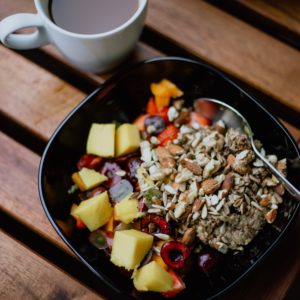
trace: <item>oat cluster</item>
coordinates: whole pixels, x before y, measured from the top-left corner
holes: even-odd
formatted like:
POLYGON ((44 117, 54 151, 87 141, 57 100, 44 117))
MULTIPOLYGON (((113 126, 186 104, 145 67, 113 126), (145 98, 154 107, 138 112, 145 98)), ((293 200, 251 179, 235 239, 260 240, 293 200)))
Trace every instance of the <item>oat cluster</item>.
MULTIPOLYGON (((257 158, 251 147, 247 136, 234 129, 226 129, 224 122, 220 121, 215 126, 186 125, 179 126, 179 133, 177 138, 163 147, 158 145, 155 137, 141 143, 142 164, 137 173, 140 189, 139 197, 143 198, 147 206, 147 212, 164 216, 167 221, 173 220, 175 224, 175 236, 181 238, 185 244, 191 244, 197 241, 196 236, 202 243, 207 244, 223 253, 229 250, 243 250, 243 246, 247 245, 261 229, 266 222, 272 223, 276 220, 278 206, 282 201, 284 188, 278 181, 264 166, 263 162, 257 158)), ((278 160, 277 155, 267 155, 259 142, 256 142, 262 154, 282 173, 286 174, 286 159, 278 160)))

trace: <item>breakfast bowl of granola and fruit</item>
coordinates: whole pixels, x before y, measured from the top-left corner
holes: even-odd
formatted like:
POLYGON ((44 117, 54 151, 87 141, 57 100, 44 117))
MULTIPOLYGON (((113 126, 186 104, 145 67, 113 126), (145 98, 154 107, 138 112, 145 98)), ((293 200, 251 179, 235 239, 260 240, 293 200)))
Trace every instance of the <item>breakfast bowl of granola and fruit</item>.
POLYGON ((42 204, 50 221, 60 236, 85 264, 121 298, 152 299, 172 298, 177 299, 207 299, 221 294, 242 278, 276 245, 288 228, 298 212, 299 204, 288 195, 279 180, 267 170, 264 164, 255 154, 245 133, 228 125, 225 118, 216 118, 218 110, 214 104, 200 101, 204 97, 217 99, 232 106, 247 118, 255 135, 255 143, 261 154, 282 174, 294 183, 299 182, 299 151, 293 139, 281 124, 257 101, 220 73, 207 65, 190 60, 173 57, 154 59, 141 63, 113 77, 96 90, 71 112, 54 133, 47 146, 41 161, 39 175, 39 190, 42 204))

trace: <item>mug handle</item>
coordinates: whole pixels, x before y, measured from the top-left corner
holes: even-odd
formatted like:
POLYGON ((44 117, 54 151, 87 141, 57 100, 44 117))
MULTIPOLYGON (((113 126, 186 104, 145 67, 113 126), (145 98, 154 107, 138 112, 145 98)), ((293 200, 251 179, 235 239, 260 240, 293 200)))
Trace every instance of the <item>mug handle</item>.
POLYGON ((40 17, 37 14, 23 13, 8 16, 0 22, 0 39, 2 43, 8 47, 13 48, 18 50, 22 50, 37 48, 49 43, 49 41, 46 30, 40 17), (29 34, 14 34, 14 32, 20 29, 29 27, 35 27, 38 29, 34 32, 29 34))

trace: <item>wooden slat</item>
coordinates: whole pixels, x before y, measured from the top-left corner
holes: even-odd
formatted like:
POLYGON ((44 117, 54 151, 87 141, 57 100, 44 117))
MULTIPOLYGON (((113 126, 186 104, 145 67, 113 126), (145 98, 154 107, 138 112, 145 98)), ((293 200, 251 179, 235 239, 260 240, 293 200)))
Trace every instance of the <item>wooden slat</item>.
POLYGON ((1 92, 0 103, 0 111, 31 131, 37 135, 44 139, 48 139, 53 131, 73 107, 75 107, 86 95, 80 91, 57 77, 19 55, 0 45, 0 63, 1 67, 0 74, 0 88, 1 92))
POLYGON ((0 143, 1 147, 0 164, 1 168, 0 177, 1 186, 0 191, 0 208, 26 226, 44 238, 50 241, 65 251, 71 254, 72 253, 56 233, 46 216, 43 210, 39 199, 37 187, 37 180, 38 166, 40 158, 37 155, 0 132, 0 143))
POLYGON ((20 299, 24 300, 41 299, 81 299, 85 300, 102 299, 93 292, 49 263, 14 240, 0 230, 0 271, 1 275, 0 284, 0 298, 7 300, 20 299))
POLYGON ((168 39, 184 49, 252 86, 265 94, 271 96, 300 114, 300 52, 294 49, 236 18, 203 1, 191 0, 182 1, 178 0, 150 0, 146 24, 155 31, 163 35, 168 39))
POLYGON ((300 37, 300 1, 290 0, 281 1, 275 0, 235 0, 232 2, 236 2, 242 5, 246 8, 253 12, 257 13, 261 16, 265 18, 266 20, 270 20, 279 25, 288 29, 293 32, 297 33, 300 37))

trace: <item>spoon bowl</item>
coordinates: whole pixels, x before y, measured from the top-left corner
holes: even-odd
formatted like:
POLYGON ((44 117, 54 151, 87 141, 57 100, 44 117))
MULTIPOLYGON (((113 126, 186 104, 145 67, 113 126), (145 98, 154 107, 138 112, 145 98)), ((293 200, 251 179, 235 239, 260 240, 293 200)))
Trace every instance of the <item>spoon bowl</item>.
POLYGON ((252 148, 255 153, 259 158, 265 165, 269 170, 282 184, 292 197, 300 201, 300 191, 274 167, 274 165, 270 163, 262 153, 257 147, 254 141, 254 134, 249 123, 245 117, 241 113, 231 106, 219 100, 208 98, 197 98, 198 105, 200 104, 201 108, 201 112, 203 116, 209 118, 214 124, 219 121, 223 121, 228 128, 232 128, 237 129, 248 137, 252 148))

